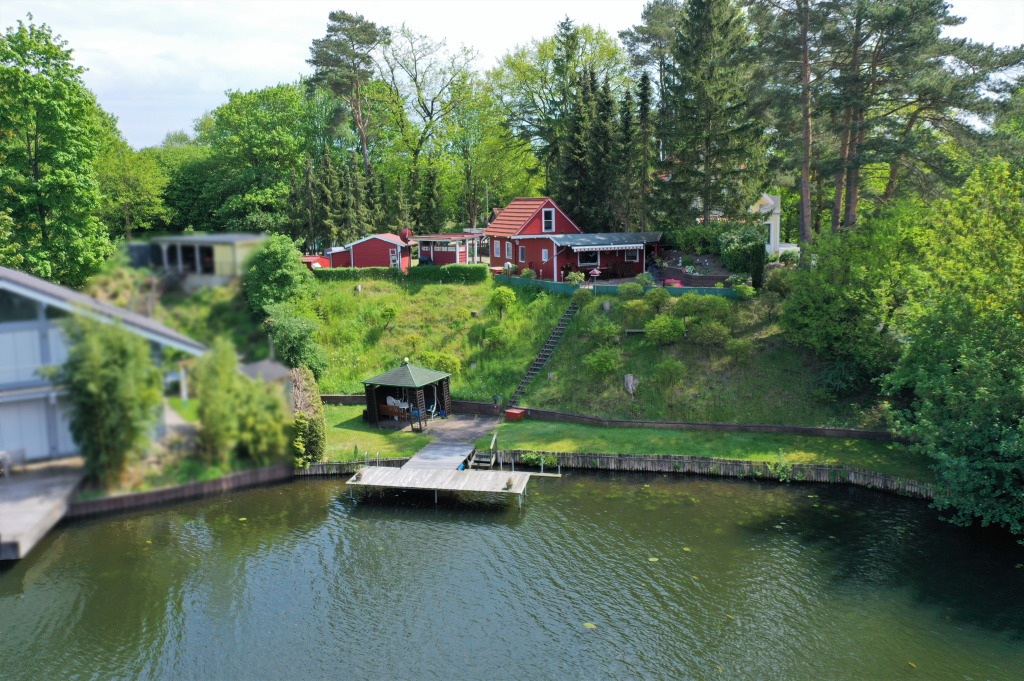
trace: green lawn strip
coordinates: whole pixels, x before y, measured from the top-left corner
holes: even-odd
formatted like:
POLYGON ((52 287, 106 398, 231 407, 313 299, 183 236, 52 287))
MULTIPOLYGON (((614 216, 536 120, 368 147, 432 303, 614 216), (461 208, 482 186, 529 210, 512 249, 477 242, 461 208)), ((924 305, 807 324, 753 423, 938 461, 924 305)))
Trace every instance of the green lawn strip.
POLYGON ((193 398, 189 400, 186 405, 180 397, 172 397, 167 399, 170 407, 187 422, 195 424, 199 424, 198 405, 198 400, 193 398))
POLYGON ((327 428, 327 461, 346 461, 354 459, 354 450, 358 450, 359 458, 368 452, 370 457, 375 457, 379 452, 382 457, 398 457, 411 456, 434 439, 424 434, 381 429, 371 426, 362 420, 363 405, 347 406, 324 405, 324 410, 327 428))
MULTIPOLYGON (((577 452, 623 454, 663 454, 792 463, 825 464, 840 464, 928 483, 934 482, 934 475, 929 468, 927 458, 913 453, 901 444, 874 440, 779 434, 746 433, 606 427, 528 420, 503 424, 498 428, 497 445, 500 449, 522 449, 561 452, 577 452)), ((476 443, 478 448, 488 448, 490 441, 476 443)))

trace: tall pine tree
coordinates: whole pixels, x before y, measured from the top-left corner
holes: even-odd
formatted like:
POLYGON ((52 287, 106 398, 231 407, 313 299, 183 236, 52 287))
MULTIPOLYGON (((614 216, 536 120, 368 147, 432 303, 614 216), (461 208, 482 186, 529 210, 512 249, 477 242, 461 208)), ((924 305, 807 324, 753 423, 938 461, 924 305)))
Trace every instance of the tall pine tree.
POLYGON ((687 5, 674 48, 662 123, 666 155, 662 169, 667 179, 658 187, 662 205, 668 215, 683 225, 697 215, 707 224, 714 214, 739 217, 744 215, 763 185, 762 173, 764 153, 761 143, 763 132, 751 101, 751 64, 749 51, 751 38, 743 14, 731 0, 691 0, 687 5))

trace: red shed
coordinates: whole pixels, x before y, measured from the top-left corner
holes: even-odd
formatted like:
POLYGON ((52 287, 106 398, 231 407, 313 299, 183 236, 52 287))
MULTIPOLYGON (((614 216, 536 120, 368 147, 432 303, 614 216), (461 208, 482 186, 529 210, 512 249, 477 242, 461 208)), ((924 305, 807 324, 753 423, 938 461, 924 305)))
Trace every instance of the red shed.
POLYGON ((320 268, 327 268, 331 267, 331 263, 328 257, 315 255, 304 255, 300 257, 302 261, 311 271, 320 268))
POLYGON ((329 256, 332 267, 399 267, 407 273, 411 263, 411 242, 405 243, 397 234, 383 233, 365 237, 342 247, 329 248, 325 253, 329 256))
POLYGON ((419 247, 419 259, 421 264, 428 261, 434 265, 462 264, 479 262, 479 244, 484 235, 480 233, 446 233, 426 235, 416 235, 415 240, 419 247))
POLYGON ((485 231, 491 242, 491 270, 504 270, 510 263, 517 271, 527 267, 536 273, 537 278, 562 281, 569 271, 582 271, 588 273, 597 268, 603 278, 630 278, 646 270, 648 252, 655 249, 661 234, 656 232, 638 233, 585 233, 549 198, 515 198, 490 224, 485 231))

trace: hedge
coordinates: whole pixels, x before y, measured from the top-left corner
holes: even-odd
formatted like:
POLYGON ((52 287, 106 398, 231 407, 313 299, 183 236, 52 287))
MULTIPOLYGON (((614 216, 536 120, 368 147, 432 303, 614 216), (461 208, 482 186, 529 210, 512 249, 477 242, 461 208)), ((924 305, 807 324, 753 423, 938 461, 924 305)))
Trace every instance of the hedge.
POLYGON ((352 268, 345 267, 333 268, 318 268, 314 270, 315 277, 322 281, 349 281, 382 280, 397 283, 418 283, 471 284, 485 282, 489 276, 489 267, 485 264, 452 264, 440 266, 418 266, 410 268, 407 276, 400 268, 382 267, 352 268))

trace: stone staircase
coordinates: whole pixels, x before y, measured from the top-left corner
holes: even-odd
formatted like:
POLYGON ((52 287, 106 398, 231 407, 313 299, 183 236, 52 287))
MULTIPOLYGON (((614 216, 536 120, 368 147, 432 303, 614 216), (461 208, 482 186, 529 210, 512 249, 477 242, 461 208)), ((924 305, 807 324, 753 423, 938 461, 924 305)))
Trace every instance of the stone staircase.
POLYGON ((517 407, 520 398, 532 381, 546 364, 557 347, 569 324, 581 308, 572 303, 559 320, 540 352, 530 366, 527 372, 514 392, 509 402, 509 407, 517 407))

